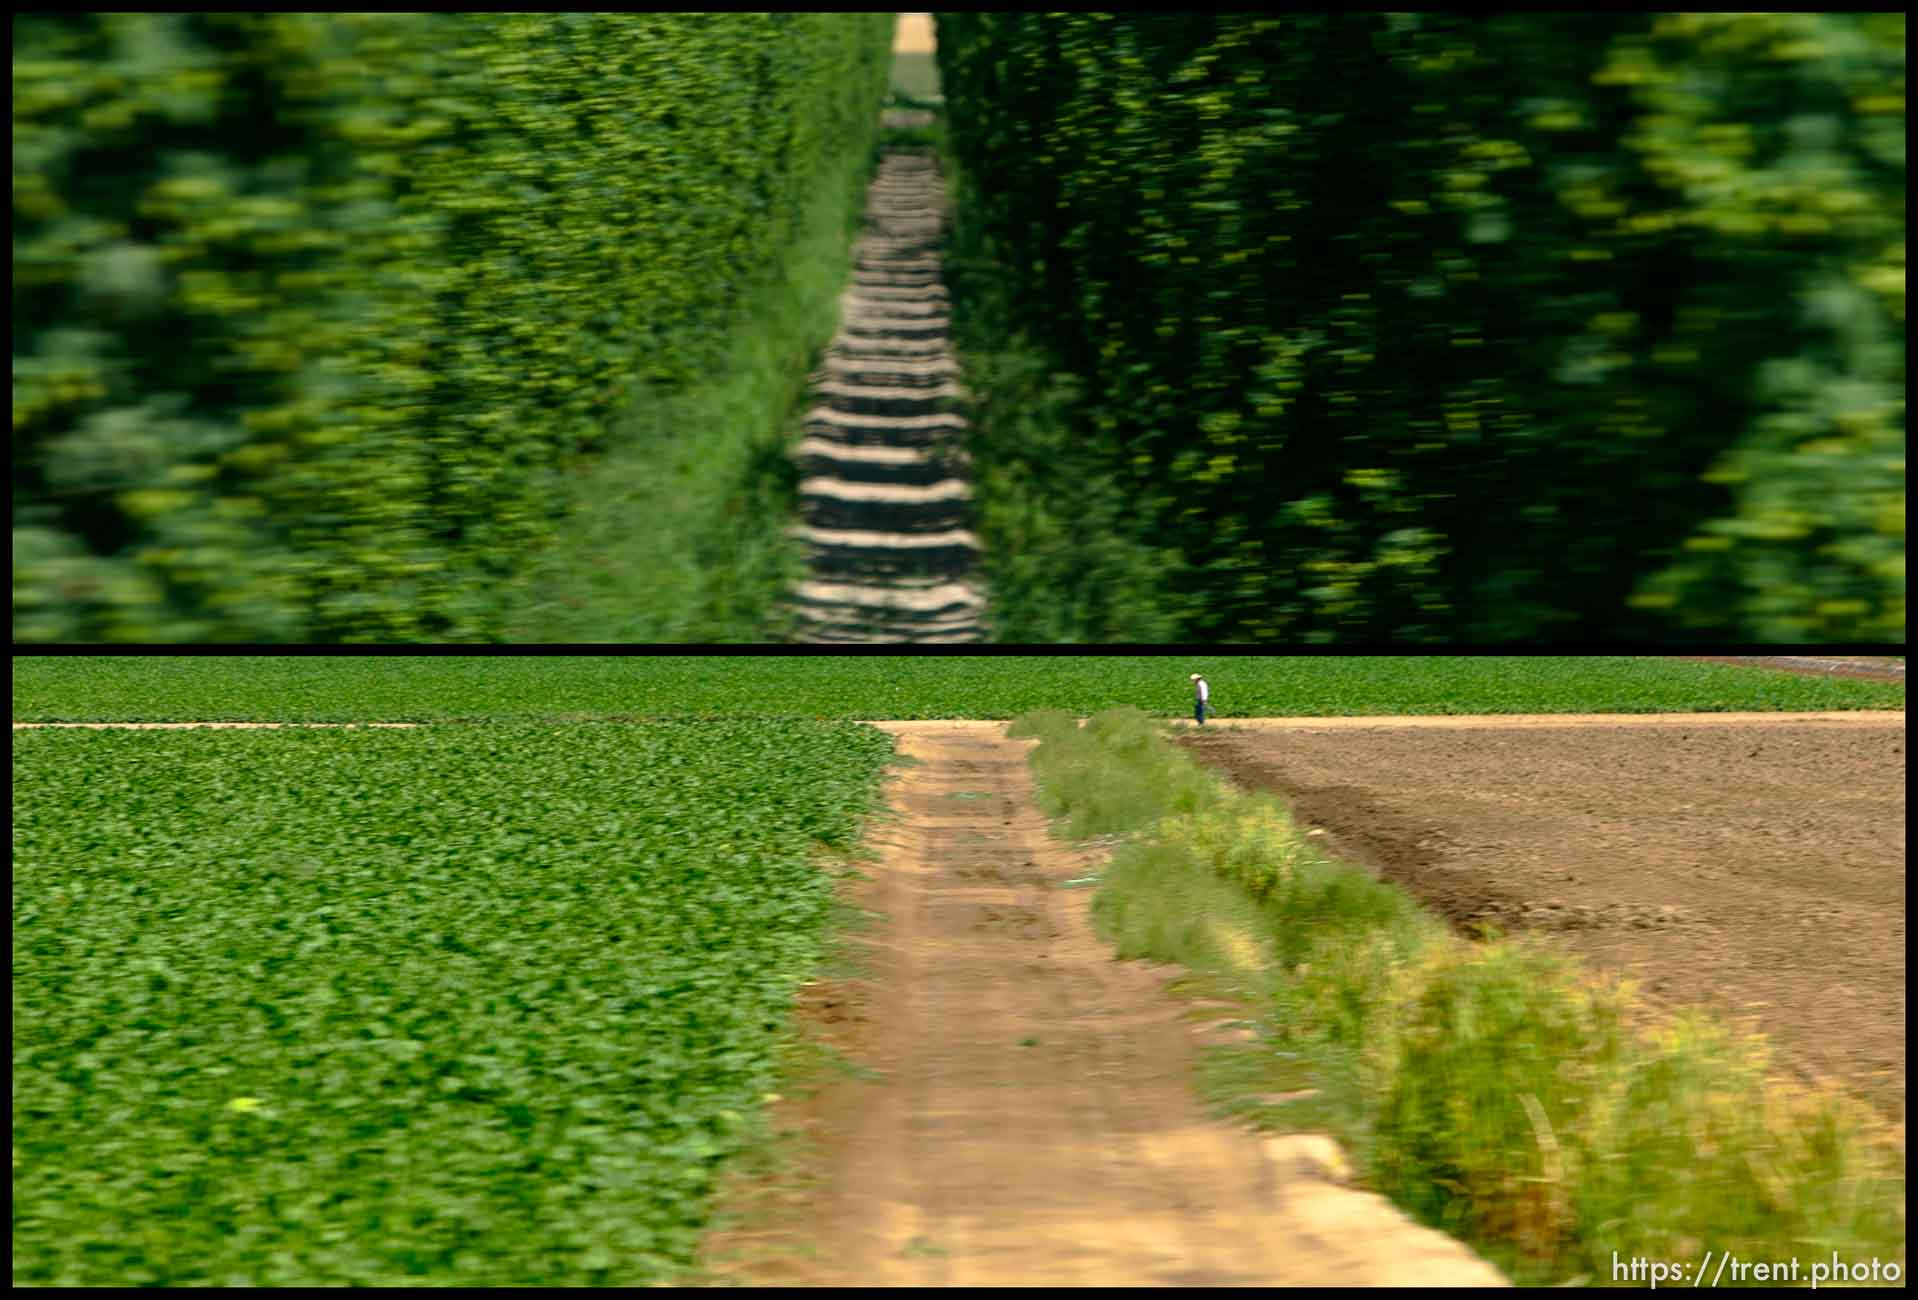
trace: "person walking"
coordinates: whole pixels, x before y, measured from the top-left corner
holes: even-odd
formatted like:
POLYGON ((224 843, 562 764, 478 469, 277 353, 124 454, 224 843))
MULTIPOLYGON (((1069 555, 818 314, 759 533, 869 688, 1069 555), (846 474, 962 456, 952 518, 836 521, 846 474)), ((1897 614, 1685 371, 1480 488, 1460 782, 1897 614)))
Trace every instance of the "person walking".
POLYGON ((1193 673, 1191 677, 1195 692, 1195 722, 1202 727, 1205 722, 1205 716, 1209 700, 1209 687, 1207 681, 1201 674, 1193 673))

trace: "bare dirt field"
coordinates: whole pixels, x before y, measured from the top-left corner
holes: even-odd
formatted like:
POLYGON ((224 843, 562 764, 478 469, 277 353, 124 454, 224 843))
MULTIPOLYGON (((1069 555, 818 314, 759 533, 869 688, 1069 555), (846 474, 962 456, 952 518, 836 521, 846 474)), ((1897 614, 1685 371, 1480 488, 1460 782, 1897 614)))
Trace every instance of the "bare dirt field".
POLYGON ((881 723, 917 763, 896 773, 888 795, 897 820, 876 828, 882 855, 852 899, 881 918, 860 940, 861 975, 810 985, 800 1016, 809 1034, 870 1073, 864 1079, 833 1075, 817 1090, 774 1107, 777 1125, 803 1140, 799 1168, 732 1192, 721 1204, 743 1220, 710 1239, 707 1260, 719 1278, 758 1285, 1500 1285, 1501 1275, 1453 1240, 1412 1223, 1382 1198, 1349 1187, 1331 1139, 1307 1135, 1271 1139, 1204 1114, 1191 1077, 1197 1048, 1235 1029, 1166 989, 1175 968, 1115 960, 1089 924, 1090 889, 1072 887, 1104 854, 1054 841, 1032 800, 1026 743, 1004 739, 1004 724, 881 723))
POLYGON ((1403 886, 1469 934, 1488 921, 1510 931, 1540 931, 1602 968, 1633 975, 1657 1005, 1706 1004, 1765 1031, 1786 1066, 1853 1086, 1903 1122, 1905 1085, 1905 721, 1903 713, 1823 715, 1667 715, 1578 719, 1285 719, 1184 730, 1178 743, 1245 787, 1275 791, 1344 858, 1403 886))

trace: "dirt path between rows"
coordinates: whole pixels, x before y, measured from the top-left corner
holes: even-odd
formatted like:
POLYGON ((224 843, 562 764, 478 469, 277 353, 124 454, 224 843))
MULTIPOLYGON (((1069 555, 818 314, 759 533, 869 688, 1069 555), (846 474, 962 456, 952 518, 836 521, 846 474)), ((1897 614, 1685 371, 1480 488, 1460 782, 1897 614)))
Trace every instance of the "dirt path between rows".
POLYGON ((1245 787, 1276 791, 1300 819, 1325 831, 1335 853, 1405 887, 1468 934, 1488 920, 1507 930, 1540 932, 1603 969, 1633 975, 1658 1006, 1705 1004, 1767 1033, 1785 1065, 1856 1088, 1903 1123, 1905 1100, 1905 714, 1880 712, 1825 715, 1664 715, 1568 721, 1549 718, 1461 720, 1290 719, 1184 730, 1179 743, 1245 787))
POLYGON ((932 14, 928 12, 899 13, 895 29, 893 52, 910 54, 931 53, 936 49, 935 29, 932 14))
POLYGON ((834 1079, 810 1097, 777 1107, 778 1123, 807 1134, 814 1154, 768 1218, 714 1236, 708 1258, 722 1277, 755 1284, 820 1286, 1500 1284, 1500 1275, 1453 1240, 1413 1224, 1381 1198, 1341 1185, 1328 1138, 1269 1138, 1206 1116, 1193 1090, 1193 1062, 1205 1029, 1166 987, 1174 968, 1116 960, 1090 927, 1090 889, 1060 886, 1085 874, 1101 855, 1053 840, 1033 800, 1024 742, 1005 740, 1003 726, 880 723, 918 763, 895 772, 888 801, 899 817, 876 836, 882 855, 855 901, 884 918, 860 940, 864 974, 812 985, 802 1014, 815 1034, 879 1077, 834 1079))
MULTIPOLYGON (((797 641, 811 643, 962 643, 982 641, 985 598, 978 575, 979 541, 971 527, 972 481, 965 444, 970 425, 950 339, 950 303, 940 264, 949 200, 936 156, 926 146, 887 146, 867 195, 864 229, 855 244, 849 286, 840 299, 840 324, 811 383, 811 400, 791 456, 800 478, 795 536, 805 543, 808 569, 790 594, 797 641)), ((887 109, 882 116, 884 126, 926 125, 930 112, 887 109)))

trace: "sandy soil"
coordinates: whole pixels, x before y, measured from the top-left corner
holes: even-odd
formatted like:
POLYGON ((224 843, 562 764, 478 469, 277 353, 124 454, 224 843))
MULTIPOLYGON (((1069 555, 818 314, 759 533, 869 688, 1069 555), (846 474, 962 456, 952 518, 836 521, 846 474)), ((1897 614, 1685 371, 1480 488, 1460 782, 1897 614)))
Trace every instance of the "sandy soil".
POLYGON ((1500 1284, 1500 1275, 1449 1238, 1412 1224, 1381 1198, 1344 1186, 1336 1147, 1323 1137, 1268 1138, 1205 1116, 1192 1087, 1194 1054, 1210 1032, 1166 986, 1173 968, 1115 960, 1089 925, 1090 889, 1058 886, 1085 873, 1101 855, 1052 840, 1033 803, 1024 742, 1005 740, 1001 727, 882 723, 919 764, 898 771, 889 792, 899 819, 879 832, 883 855, 855 900, 885 919, 865 935, 863 977, 814 984, 804 1012, 812 1033, 879 1075, 871 1080, 840 1079, 779 1109, 780 1122, 811 1137, 807 1168, 763 1196, 756 1224, 715 1237, 709 1259, 730 1279, 774 1285, 1039 1285, 1500 1284))
POLYGON ((1905 1082, 1905 770, 1903 713, 1828 715, 1664 715, 1639 719, 1299 719, 1185 728, 1179 743, 1246 786, 1276 791, 1344 857, 1406 887, 1469 933, 1488 920, 1510 930, 1540 931, 1606 969, 1631 973, 1658 1004, 1709 1004, 1768 1033, 1786 1065, 1854 1086, 1903 1121, 1905 1082))
POLYGON ((933 53, 936 47, 934 26, 931 12, 921 13, 901 13, 898 17, 893 48, 894 53, 933 53))

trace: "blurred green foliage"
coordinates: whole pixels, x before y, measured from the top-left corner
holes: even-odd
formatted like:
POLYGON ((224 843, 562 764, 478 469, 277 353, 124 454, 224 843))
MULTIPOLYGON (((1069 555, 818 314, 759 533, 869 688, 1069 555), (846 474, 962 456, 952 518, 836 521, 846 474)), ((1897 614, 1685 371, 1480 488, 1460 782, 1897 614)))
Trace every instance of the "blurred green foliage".
POLYGON ((753 1123, 776 1081, 796 987, 820 968, 834 916, 832 855, 854 850, 894 746, 869 726, 791 721, 555 727, 527 723, 398 731, 30 732, 15 739, 13 914, 13 1282, 24 1286, 641 1285, 680 1280, 696 1263, 721 1168, 757 1138, 753 1123))
POLYGON ((784 255, 801 200, 829 159, 869 149, 889 71, 892 15, 704 14, 73 14, 14 19, 14 616, 18 641, 473 641, 498 639, 502 583, 559 524, 551 478, 600 446, 633 392, 681 385, 708 363, 737 316, 739 287, 784 255))
POLYGON ((1656 14, 1623 12, 1506 15, 941 13, 937 57, 970 221, 1023 289, 1026 322, 1089 394, 1086 438, 1133 504, 1137 532, 1182 553, 1192 640, 1902 640, 1904 635, 1904 16, 1896 14, 1656 14))

